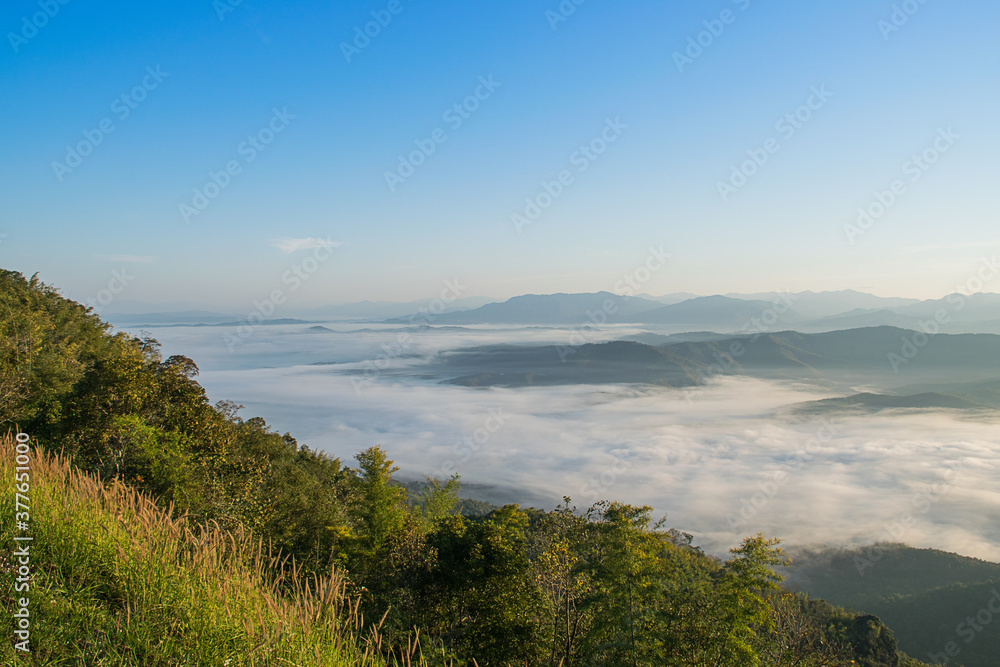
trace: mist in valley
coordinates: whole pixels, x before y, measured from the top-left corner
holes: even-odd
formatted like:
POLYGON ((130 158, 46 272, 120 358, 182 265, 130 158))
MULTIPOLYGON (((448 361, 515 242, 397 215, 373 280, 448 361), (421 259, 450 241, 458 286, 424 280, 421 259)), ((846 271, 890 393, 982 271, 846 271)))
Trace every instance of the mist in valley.
MULTIPOLYGON (((262 415, 275 430, 291 432, 302 445, 330 453, 352 466, 355 452, 380 444, 401 467, 400 479, 445 478, 456 472, 478 498, 552 509, 566 495, 581 509, 602 498, 652 506, 668 525, 691 533, 708 552, 722 554, 745 535, 761 532, 784 538, 789 545, 856 545, 887 541, 938 548, 992 560, 1000 559, 1000 492, 995 490, 1000 449, 995 439, 997 422, 986 412, 952 410, 884 410, 874 414, 842 413, 803 416, 788 406, 872 389, 863 385, 845 387, 841 379, 798 381, 706 374, 700 386, 678 388, 633 384, 601 384, 492 388, 453 386, 431 371, 442 354, 458 349, 493 344, 566 345, 574 330, 555 327, 422 328, 332 323, 317 331, 304 325, 259 327, 235 349, 227 347, 220 327, 168 327, 149 330, 163 345, 164 354, 190 355, 201 368, 200 380, 213 400, 231 400, 245 406, 243 415, 262 415)), ((588 343, 640 335, 642 328, 619 326, 589 332, 588 343)))

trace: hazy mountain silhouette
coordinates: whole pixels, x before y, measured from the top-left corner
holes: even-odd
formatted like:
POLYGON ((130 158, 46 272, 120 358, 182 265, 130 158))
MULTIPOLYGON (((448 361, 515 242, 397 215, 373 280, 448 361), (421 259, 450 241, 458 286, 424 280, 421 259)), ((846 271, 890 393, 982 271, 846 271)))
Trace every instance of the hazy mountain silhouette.
POLYGON ((440 356, 430 367, 454 384, 476 386, 510 386, 583 383, 628 382, 688 386, 713 376, 726 374, 785 379, 826 380, 833 382, 873 382, 885 387, 920 381, 933 383, 984 380, 1000 376, 1000 336, 984 334, 942 335, 931 336, 889 326, 812 334, 784 331, 779 333, 735 336, 713 340, 690 340, 654 346, 636 342, 621 341, 601 344, 530 346, 493 345, 458 350, 440 356))
POLYGON ((969 295, 954 293, 941 299, 921 301, 905 307, 892 309, 898 313, 904 315, 927 319, 933 319, 937 313, 942 312, 953 322, 978 322, 996 320, 1000 320, 1000 294, 988 293, 980 293, 969 295))
POLYGON ((732 331, 747 330, 761 327, 754 324, 754 320, 762 318, 767 311, 773 310, 771 324, 779 320, 786 326, 800 318, 785 302, 776 307, 773 302, 757 300, 746 300, 720 296, 710 296, 691 299, 639 314, 638 321, 645 324, 665 324, 681 326, 720 328, 732 331))
POLYGON ((839 315, 817 319, 798 325, 799 329, 811 332, 823 332, 857 328, 887 326, 916 330, 920 330, 920 318, 900 314, 888 309, 873 310, 863 309, 856 309, 839 315))
MULTIPOLYGON (((839 315, 858 310, 878 310, 899 308, 918 303, 918 299, 894 297, 881 297, 853 290, 819 292, 805 291, 788 295, 796 312, 803 318, 816 319, 839 315)), ((745 294, 728 293, 724 296, 736 298, 771 301, 778 295, 772 293, 745 294)))
MULTIPOLYGON (((634 322, 637 314, 662 307, 661 303, 637 297, 626 297, 605 292, 576 294, 528 295, 514 297, 504 302, 490 304, 468 311, 442 314, 434 317, 433 324, 561 324, 568 325, 606 322, 634 322)), ((393 318, 389 323, 408 323, 413 317, 393 318)))
MULTIPOLYGON (((306 318, 312 321, 344 320, 348 319, 388 323, 461 324, 588 326, 604 323, 629 323, 720 332, 754 331, 763 328, 755 322, 763 317, 767 330, 791 328, 807 332, 821 332, 862 327, 890 326, 910 329, 956 333, 1000 333, 1000 294, 984 293, 972 295, 953 294, 940 299, 922 301, 893 297, 881 297, 851 290, 824 292, 734 294, 704 296, 676 293, 656 297, 645 294, 630 297, 605 292, 573 294, 521 295, 499 303, 484 297, 471 297, 436 303, 429 299, 407 302, 370 301, 318 307, 289 309, 283 319, 306 318), (945 316, 944 325, 936 321, 945 316)), ((154 305, 130 302, 118 312, 118 304, 110 304, 104 317, 118 326, 220 324, 228 325, 240 318, 231 314, 194 309, 157 312, 137 312, 140 308, 154 305)))
POLYGON ((789 406, 788 412, 795 415, 806 416, 839 413, 872 413, 892 409, 948 409, 971 410, 994 409, 999 405, 985 405, 966 398, 938 392, 927 392, 913 395, 893 395, 869 393, 862 393, 849 396, 800 403, 789 406))

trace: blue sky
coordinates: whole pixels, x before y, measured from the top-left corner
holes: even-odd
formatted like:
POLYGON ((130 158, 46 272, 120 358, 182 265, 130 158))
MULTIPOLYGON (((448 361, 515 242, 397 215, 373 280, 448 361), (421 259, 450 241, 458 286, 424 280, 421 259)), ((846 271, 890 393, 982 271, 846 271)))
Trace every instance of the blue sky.
POLYGON ((12 1, 0 8, 0 120, 0 266, 39 276, 82 302, 125 273, 120 299, 197 302, 237 310, 279 288, 298 305, 434 297, 451 278, 466 286, 463 296, 608 290, 661 246, 672 258, 642 286, 649 293, 852 289, 927 299, 955 291, 998 246, 996 157, 1000 152, 997 31, 1000 8, 987 0, 813 3, 749 0, 684 3, 587 1, 500 3, 413 0, 356 2, 193 0, 159 3, 12 1), (434 147, 402 181, 385 178, 421 145, 434 147), (767 157, 739 187, 719 189, 752 155, 767 157), (895 180, 899 195, 862 230, 855 227, 859 207, 877 212, 895 180), (526 215, 526 199, 548 204, 530 224, 514 224, 512 214, 526 215), (545 186, 563 172, 568 182, 549 204, 545 186), (191 214, 206 185, 215 197, 191 214), (915 166, 911 158, 926 153, 935 163, 915 166), (307 267, 296 285, 284 278, 307 267), (79 162, 66 154, 83 143, 79 162), (375 37, 353 41, 366 26, 375 37), (795 127, 778 122, 799 112, 795 127), (212 191, 212 174, 227 186, 212 191), (593 142, 600 155, 579 152, 593 142))

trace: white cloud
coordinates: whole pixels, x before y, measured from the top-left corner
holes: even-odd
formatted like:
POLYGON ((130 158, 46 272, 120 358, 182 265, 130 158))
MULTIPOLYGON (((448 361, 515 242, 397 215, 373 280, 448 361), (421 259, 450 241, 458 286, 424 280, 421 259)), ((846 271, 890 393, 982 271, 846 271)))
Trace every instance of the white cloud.
POLYGON ((323 239, 310 237, 304 238, 283 238, 273 241, 272 245, 287 254, 303 250, 318 248, 335 248, 341 246, 341 242, 329 240, 329 238, 323 239))
POLYGON ((154 331, 164 345, 164 354, 188 354, 200 364, 202 381, 213 401, 225 398, 247 405, 243 416, 261 415, 279 432, 290 431, 302 443, 340 457, 350 466, 355 452, 380 443, 406 474, 439 476, 443 463, 453 460, 464 482, 525 489, 529 505, 546 496, 553 506, 565 493, 581 508, 598 496, 654 506, 657 517, 668 512, 668 524, 695 534, 697 543, 722 556, 745 535, 761 531, 785 538, 788 545, 854 545, 893 540, 995 560, 1000 558, 1000 537, 995 528, 1000 517, 1000 494, 994 488, 1000 465, 995 422, 965 420, 949 414, 883 414, 838 419, 834 434, 811 447, 807 459, 796 456, 819 434, 819 422, 777 417, 780 406, 831 395, 819 386, 725 377, 694 392, 689 403, 682 392, 663 388, 611 385, 480 389, 443 385, 423 377, 427 360, 443 350, 497 341, 524 343, 559 337, 553 330, 482 330, 413 332, 410 344, 359 395, 346 371, 363 372, 400 333, 391 327, 374 332, 371 325, 328 325, 344 333, 305 334, 303 326, 276 326, 260 333, 237 355, 228 354, 219 332, 179 327, 154 331), (490 410, 502 410, 504 425, 485 437, 490 410), (469 444, 479 431, 483 442, 469 444), (901 534, 893 528, 906 521, 901 534))

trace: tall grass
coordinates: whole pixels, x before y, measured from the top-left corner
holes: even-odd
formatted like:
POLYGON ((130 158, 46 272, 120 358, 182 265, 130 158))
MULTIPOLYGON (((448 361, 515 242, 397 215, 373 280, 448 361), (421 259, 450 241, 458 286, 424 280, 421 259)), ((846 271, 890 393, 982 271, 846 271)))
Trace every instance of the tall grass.
MULTIPOLYGON (((31 655, 15 652, 11 614, 6 612, 0 659, 4 665, 155 666, 373 666, 384 665, 378 630, 366 629, 355 599, 348 592, 346 580, 335 570, 324 576, 302 577, 290 560, 281 558, 247 531, 225 532, 215 524, 197 525, 188 517, 173 518, 150 498, 121 483, 104 484, 74 469, 65 458, 36 448, 31 452, 30 530, 15 532, 14 441, 1 439, 0 534, 5 544, 0 563, 9 583, 3 590, 5 610, 13 610, 15 598, 30 597, 31 655), (13 535, 31 535, 31 590, 27 593, 14 593, 13 535)), ((403 660, 407 665, 419 649, 415 640, 403 660)))

